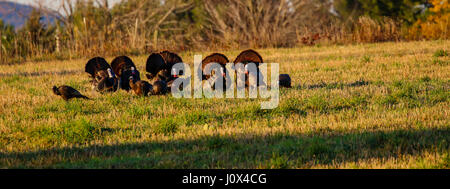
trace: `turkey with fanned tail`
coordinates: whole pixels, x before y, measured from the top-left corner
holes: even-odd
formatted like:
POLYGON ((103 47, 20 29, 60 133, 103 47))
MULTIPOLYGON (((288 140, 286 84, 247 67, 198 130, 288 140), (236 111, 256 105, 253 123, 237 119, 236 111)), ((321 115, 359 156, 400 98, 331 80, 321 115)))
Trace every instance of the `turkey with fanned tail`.
POLYGON ((111 64, 112 69, 119 81, 119 87, 124 90, 128 91, 132 89, 131 88, 129 84, 129 80, 130 76, 133 76, 133 82, 136 82, 141 80, 140 78, 140 74, 132 60, 129 57, 125 56, 119 56, 114 59, 111 64))
POLYGON ((113 71, 111 67, 105 59, 101 57, 96 57, 91 59, 90 59, 85 66, 85 72, 87 72, 90 76, 92 89, 94 89, 100 92, 114 92, 116 91, 118 86, 118 82, 113 71))

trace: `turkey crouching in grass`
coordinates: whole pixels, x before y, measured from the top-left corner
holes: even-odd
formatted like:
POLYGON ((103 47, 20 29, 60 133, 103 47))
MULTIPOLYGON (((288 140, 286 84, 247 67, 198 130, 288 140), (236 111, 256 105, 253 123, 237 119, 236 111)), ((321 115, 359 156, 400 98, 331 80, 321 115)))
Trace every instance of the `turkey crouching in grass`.
MULTIPOLYGON (((154 82, 158 81, 159 80, 166 82, 166 83, 168 90, 172 87, 172 85, 174 82, 178 77, 177 75, 171 75, 171 71, 167 70, 168 69, 164 69, 160 71, 159 71, 157 75, 158 76, 154 78, 154 82)), ((182 86, 179 87, 182 88, 182 86)))
POLYGON ((163 95, 167 93, 168 91, 167 84, 168 83, 162 80, 156 80, 158 81, 153 82, 151 94, 154 95, 163 95))
POLYGON ((241 52, 234 61, 234 65, 235 64, 241 63, 244 64, 244 70, 246 77, 245 81, 246 85, 247 88, 248 86, 248 85, 250 77, 257 79, 257 86, 261 85, 259 84, 266 85, 261 81, 259 81, 259 77, 257 76, 262 76, 259 70, 259 66, 263 63, 263 60, 260 54, 255 51, 251 49, 241 52), (249 68, 248 64, 250 63, 254 63, 256 66, 256 73, 253 74, 255 75, 249 75, 249 68))
POLYGON ((132 60, 129 57, 125 56, 121 56, 114 59, 111 64, 113 71, 116 75, 116 76, 119 80, 119 87, 124 90, 129 91, 131 88, 129 84, 129 80, 130 76, 133 76, 134 82, 141 80, 140 78, 140 74, 132 60))
POLYGON ((104 70, 99 71, 97 75, 97 80, 98 82, 97 87, 97 91, 102 92, 100 93, 109 92, 113 92, 117 91, 118 85, 118 83, 117 79, 111 69, 112 68, 108 68, 106 71, 104 70))
POLYGON ((133 76, 130 76, 129 80, 129 84, 131 88, 134 92, 136 95, 141 96, 148 96, 149 93, 153 90, 153 86, 146 81, 141 80, 136 82, 134 82, 133 76))
POLYGON ((53 87, 52 89, 54 94, 60 96, 66 101, 67 101, 73 98, 78 98, 89 99, 89 98, 81 94, 80 92, 73 88, 72 87, 63 85, 63 86, 58 87, 54 86, 53 87))
POLYGON ((291 79, 289 75, 287 74, 280 74, 279 77, 279 85, 280 87, 291 88, 291 79))

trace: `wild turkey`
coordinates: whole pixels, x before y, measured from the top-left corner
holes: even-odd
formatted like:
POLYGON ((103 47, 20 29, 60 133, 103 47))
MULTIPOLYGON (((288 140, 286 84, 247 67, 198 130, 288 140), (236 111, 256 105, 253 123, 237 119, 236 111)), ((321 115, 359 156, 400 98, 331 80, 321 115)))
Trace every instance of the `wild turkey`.
POLYGON ((146 96, 153 90, 153 86, 149 83, 146 81, 141 80, 136 82, 134 82, 133 77, 134 76, 130 76, 129 80, 129 84, 131 88, 134 92, 136 95, 141 96, 146 96))
MULTIPOLYGON (((166 69, 170 71, 171 71, 173 66, 178 63, 183 63, 183 61, 180 56, 175 53, 167 51, 163 51, 159 53, 163 58, 166 64, 166 69)), ((183 75, 183 73, 180 73, 180 75, 183 75)))
POLYGON ((162 80, 155 80, 157 81, 153 82, 152 86, 153 86, 151 93, 153 95, 163 95, 167 93, 168 91, 167 84, 168 83, 162 80))
POLYGON ((53 88, 52 89, 54 94, 60 96, 66 101, 67 101, 73 98, 78 98, 89 99, 89 98, 81 94, 80 92, 73 88, 69 86, 64 85, 59 87, 53 86, 53 88))
POLYGON ((116 91, 117 89, 117 82, 107 81, 109 82, 100 82, 103 80, 101 79, 110 80, 112 79, 108 76, 112 74, 114 78, 114 74, 111 70, 111 67, 105 59, 101 57, 96 57, 91 59, 90 59, 85 66, 85 72, 86 72, 90 75, 91 81, 92 89, 98 89, 96 90, 103 89, 100 91, 105 91, 104 88, 110 89, 112 89, 108 91, 116 91))
POLYGON ((287 74, 280 74, 279 77, 279 86, 282 87, 291 88, 291 79, 289 75, 287 74))
MULTIPOLYGON (((230 80, 232 80, 226 74, 226 64, 230 62, 229 61, 228 59, 225 55, 218 53, 213 53, 202 60, 202 70, 204 74, 202 76, 202 80, 207 80, 212 77, 215 71, 213 69, 210 73, 212 74, 205 74, 207 70, 209 70, 212 68, 208 68, 211 64, 212 63, 216 63, 220 65, 221 66, 220 70, 220 74, 222 78, 223 76, 223 85, 225 91, 226 87, 226 83, 227 79, 230 80)), ((215 85, 211 86, 214 87, 214 86, 215 85)))
MULTIPOLYGON (((178 75, 173 75, 172 76, 173 67, 175 64, 183 62, 181 58, 181 57, 174 53, 167 51, 163 51, 159 53, 154 53, 149 56, 146 63, 146 70, 148 74, 146 74, 147 78, 151 81, 163 80, 167 83, 168 83, 178 78, 178 75)), ((181 71, 179 75, 185 74, 181 71)))
MULTIPOLYGON (((228 62, 229 64, 229 62, 228 58, 224 55, 219 53, 213 53, 202 60, 202 67, 203 73, 205 73, 206 69, 210 63, 216 63, 220 65, 221 67, 221 74, 224 78, 226 74, 225 71, 225 67, 228 62)), ((209 79, 212 75, 209 74, 203 74, 202 79, 205 80, 209 79)))
POLYGON ((85 72, 89 73, 93 79, 96 75, 98 71, 102 70, 106 70, 111 67, 105 59, 101 57, 96 57, 91 59, 90 59, 85 66, 85 72))
POLYGON ((245 81, 246 85, 246 87, 248 87, 249 79, 249 77, 256 77, 257 79, 257 86, 259 86, 261 82, 264 86, 265 85, 264 83, 259 81, 259 77, 257 77, 261 75, 259 68, 260 64, 263 63, 263 60, 260 54, 255 51, 251 49, 241 52, 234 61, 234 65, 235 64, 241 63, 244 64, 244 70, 246 77, 245 81), (249 68, 248 64, 250 63, 254 63, 256 66, 256 71, 255 75, 249 75, 249 68))
MULTIPOLYGON (((147 58, 146 67, 146 73, 147 71, 146 77, 151 81, 152 81, 156 79, 162 80, 160 79, 166 80, 166 78, 165 78, 167 74, 163 74, 163 71, 166 70, 166 64, 163 57, 158 53, 153 53, 147 58), (157 76, 162 77, 164 78, 157 78, 157 76)), ((168 74, 169 76, 170 74, 170 72, 166 71, 168 74)))
POLYGON ((131 88, 129 84, 129 80, 130 76, 133 76, 133 82, 135 82, 141 80, 140 78, 140 74, 132 60, 129 57, 125 56, 121 56, 117 57, 112 61, 111 66, 116 76, 119 80, 119 87, 124 90, 129 91, 131 88))
POLYGON ((166 66, 166 68, 163 74, 166 78, 166 83, 173 83, 173 81, 179 77, 179 76, 184 75, 183 71, 177 72, 173 66, 178 63, 183 63, 183 61, 181 57, 175 53, 168 51, 164 51, 160 52, 160 54, 163 58, 165 62, 166 66), (172 73, 178 73, 178 75, 172 75, 172 73))

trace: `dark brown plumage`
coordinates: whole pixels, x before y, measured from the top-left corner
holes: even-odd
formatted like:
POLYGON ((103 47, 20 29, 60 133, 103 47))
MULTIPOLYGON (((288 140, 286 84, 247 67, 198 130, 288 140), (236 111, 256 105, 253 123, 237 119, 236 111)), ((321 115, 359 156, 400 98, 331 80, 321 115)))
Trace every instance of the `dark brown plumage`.
POLYGON ((183 61, 181 57, 175 53, 168 51, 164 51, 160 52, 160 54, 163 58, 165 62, 166 66, 165 69, 166 71, 164 72, 166 76, 166 83, 170 82, 176 79, 181 75, 184 75, 183 71, 180 71, 178 75, 172 75, 172 70, 177 71, 175 70, 174 70, 173 66, 178 63, 183 63, 183 61))
POLYGON ((154 77, 152 81, 156 81, 161 80, 163 81, 170 82, 174 81, 174 79, 171 79, 171 74, 169 70, 163 69, 164 70, 160 70, 157 74, 156 77, 154 77))
POLYGON ((102 70, 106 70, 111 67, 105 59, 101 57, 97 57, 90 59, 85 66, 85 72, 89 73, 93 79, 95 77, 97 73, 98 72, 102 70))
POLYGON ((279 77, 279 86, 282 87, 291 88, 291 79, 289 75, 287 74, 280 74, 279 77))
POLYGON ((118 81, 116 77, 114 75, 111 69, 107 69, 109 70, 102 70, 97 73, 96 80, 96 86, 95 84, 97 91, 98 91, 102 93, 107 92, 113 92, 117 91, 118 85, 118 81))
POLYGON ((146 73, 147 78, 151 81, 154 80, 155 77, 158 76, 158 73, 166 69, 166 64, 163 57, 158 53, 152 53, 147 59, 146 65, 146 69, 147 75, 146 73))
POLYGON ((114 83, 109 76, 110 75, 114 76, 114 72, 112 72, 112 68, 111 67, 105 59, 101 57, 96 57, 91 59, 90 59, 85 66, 85 71, 89 74, 91 79, 92 89, 96 89, 101 92, 106 92, 104 91, 113 92, 117 90, 117 83, 114 83), (103 90, 106 88, 108 90, 103 90), (110 80, 107 82, 105 81, 110 80))
POLYGON ((260 54, 257 52, 251 49, 241 52, 234 61, 234 64, 242 63, 245 67, 247 67, 247 64, 252 63, 254 63, 256 66, 256 73, 252 74, 254 75, 249 75, 247 68, 246 68, 245 69, 246 80, 245 78, 246 87, 248 87, 250 77, 255 77, 253 78, 257 79, 257 87, 258 85, 259 87, 260 83, 258 75, 260 74, 259 67, 260 64, 263 63, 263 60, 260 54))
POLYGON ((261 63, 263 63, 263 60, 260 54, 257 52, 251 49, 250 49, 242 52, 238 55, 234 62, 234 64, 241 63, 245 65, 245 64, 250 63, 255 63, 257 67, 261 63))
POLYGON ((96 57, 91 59, 86 63, 85 70, 90 76, 91 79, 92 89, 95 89, 100 92, 113 92, 117 90, 117 84, 118 86, 117 80, 114 79, 114 72, 113 72, 111 67, 105 59, 101 57, 96 57))
POLYGON ((117 57, 112 61, 111 66, 116 76, 119 80, 119 87, 124 90, 128 91, 132 88, 129 85, 129 80, 130 76, 133 76, 134 82, 139 81, 140 79, 140 74, 132 60, 129 57, 125 56, 120 56, 118 57, 117 57))
POLYGON ((133 90, 136 95, 141 96, 148 96, 148 95, 153 89, 152 85, 146 81, 141 80, 136 82, 134 82, 132 76, 129 79, 129 84, 132 90, 133 90))
POLYGON ((89 99, 89 98, 81 94, 80 92, 73 88, 72 87, 63 85, 63 86, 58 87, 54 86, 53 87, 52 89, 54 94, 60 96, 65 100, 67 101, 73 98, 78 98, 89 99))
MULTIPOLYGON (((223 73, 222 73, 225 78, 225 67, 228 62, 229 64, 229 62, 228 58, 224 55, 219 53, 214 53, 210 55, 203 59, 202 63, 202 67, 203 73, 207 70, 204 69, 206 68, 208 64, 213 63, 218 63, 222 67, 223 73)), ((205 80, 210 78, 212 76, 209 74, 204 74, 203 74, 202 79, 205 80)))
MULTIPOLYGON (((203 70, 202 80, 207 80, 214 76, 216 70, 212 68, 208 68, 211 64, 212 63, 216 63, 220 65, 220 69, 219 74, 221 75, 219 76, 223 78, 223 90, 227 90, 226 81, 232 79, 226 73, 226 64, 229 63, 229 59, 224 55, 219 53, 214 53, 202 59, 202 72, 203 70), (213 69, 210 73, 212 74, 206 74, 208 69, 213 69)), ((215 89, 215 82, 213 82, 211 87, 215 89)), ((216 81, 219 78, 215 78, 216 81)))
MULTIPOLYGON (((146 70, 147 72, 146 77, 151 81, 163 80, 167 83, 172 81, 179 77, 178 76, 178 75, 172 75, 172 70, 174 65, 178 63, 182 63, 183 62, 180 56, 179 56, 175 53, 167 51, 163 51, 159 53, 154 53, 149 56, 146 63, 146 70)), ((182 75, 185 73, 181 72, 180 71, 179 75, 182 75)))
POLYGON ((166 68, 170 70, 173 66, 174 65, 178 63, 182 63, 183 62, 180 56, 175 53, 168 51, 163 51, 159 53, 163 58, 166 64, 166 68))
POLYGON ((167 84, 168 83, 162 80, 158 80, 154 82, 153 81, 152 87, 153 85, 153 88, 151 92, 152 95, 162 95, 167 93, 168 91, 167 84))

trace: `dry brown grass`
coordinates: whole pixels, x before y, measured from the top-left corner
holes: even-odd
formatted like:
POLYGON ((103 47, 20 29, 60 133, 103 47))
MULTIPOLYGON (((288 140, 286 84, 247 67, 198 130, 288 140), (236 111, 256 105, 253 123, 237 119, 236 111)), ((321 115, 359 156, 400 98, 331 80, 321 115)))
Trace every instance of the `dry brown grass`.
MULTIPOLYGON (((137 97, 122 91, 112 94, 102 95, 90 90, 87 75, 81 71, 87 59, 67 61, 52 61, 8 66, 0 65, 0 167, 117 168, 449 168, 450 111, 449 107, 450 71, 448 56, 434 57, 434 53, 439 50, 448 50, 449 41, 434 41, 428 42, 386 43, 359 45, 270 49, 258 49, 267 63, 280 63, 280 72, 291 74, 293 89, 282 89, 279 109, 268 111, 258 109, 260 100, 234 99, 175 99, 170 96, 137 97), (72 86, 95 100, 89 101, 75 100, 67 103, 51 94, 51 86, 63 84, 72 86)), ((192 63, 194 54, 208 55, 213 52, 185 52, 180 54, 185 62, 192 63)), ((132 57, 139 70, 144 70, 145 57, 132 57)), ((240 50, 222 52, 232 59, 236 58, 240 50)))

